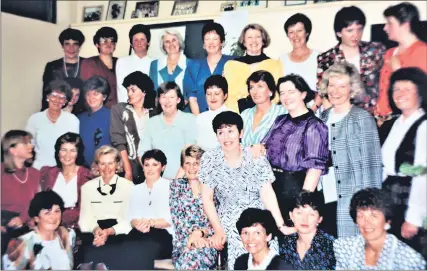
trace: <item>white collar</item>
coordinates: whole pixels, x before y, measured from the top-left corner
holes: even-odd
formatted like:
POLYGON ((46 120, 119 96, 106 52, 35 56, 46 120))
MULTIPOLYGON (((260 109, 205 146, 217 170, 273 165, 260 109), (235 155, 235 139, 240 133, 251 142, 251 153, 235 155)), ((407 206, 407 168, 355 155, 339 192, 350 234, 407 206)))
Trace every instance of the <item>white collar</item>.
POLYGON ((209 112, 216 113, 216 112, 220 112, 227 111, 228 109, 225 104, 225 103, 218 108, 219 109, 213 110, 209 109, 209 112))
POLYGON ((403 119, 403 115, 399 116, 397 120, 399 124, 404 125, 411 125, 423 115, 425 114, 424 110, 421 108, 420 108, 414 112, 405 120, 403 119))
POLYGON ((267 255, 264 259, 259 265, 255 266, 253 264, 253 258, 251 254, 249 254, 248 261, 248 269, 246 270, 266 270, 271 261, 276 255, 276 253, 271 249, 270 249, 267 255))
MULTIPOLYGON (((163 69, 163 68, 167 66, 167 55, 163 56, 158 59, 158 71, 163 69)), ((186 67, 186 56, 181 52, 178 63, 177 65, 184 70, 186 67)))

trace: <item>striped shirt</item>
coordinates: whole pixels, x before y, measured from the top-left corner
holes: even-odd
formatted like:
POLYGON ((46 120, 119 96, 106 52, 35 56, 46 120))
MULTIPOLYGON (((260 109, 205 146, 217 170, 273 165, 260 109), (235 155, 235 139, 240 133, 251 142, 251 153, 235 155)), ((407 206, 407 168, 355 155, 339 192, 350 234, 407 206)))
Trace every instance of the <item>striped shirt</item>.
POLYGON ((243 146, 249 146, 255 144, 259 144, 265 136, 272 126, 274 122, 279 115, 286 114, 287 110, 283 106, 275 104, 272 104, 269 110, 263 117, 263 118, 254 131, 253 127, 253 123, 256 110, 256 106, 250 108, 243 111, 241 115, 243 120, 244 125, 243 130, 243 135, 242 142, 243 146))

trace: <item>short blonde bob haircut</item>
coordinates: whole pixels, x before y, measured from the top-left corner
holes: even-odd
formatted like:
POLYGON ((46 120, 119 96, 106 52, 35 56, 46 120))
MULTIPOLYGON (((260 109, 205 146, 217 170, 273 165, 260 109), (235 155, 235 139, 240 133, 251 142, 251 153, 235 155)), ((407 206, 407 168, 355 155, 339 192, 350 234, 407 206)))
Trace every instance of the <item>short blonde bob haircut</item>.
MULTIPOLYGON (((5 172, 11 173, 16 172, 17 168, 14 161, 13 156, 10 152, 10 149, 14 148, 21 143, 26 144, 31 142, 32 136, 31 134, 25 131, 21 130, 9 130, 3 137, 1 141, 1 145, 3 158, 4 163, 3 164, 5 172)), ((31 166, 34 156, 33 158, 27 159, 23 164, 27 167, 31 166)))
POLYGON ((185 47, 185 43, 184 40, 179 31, 173 30, 165 30, 162 35, 160 41, 161 41, 160 46, 161 51, 165 54, 167 54, 166 50, 164 46, 164 38, 166 34, 175 36, 178 40, 179 42, 180 52, 184 51, 185 47))
POLYGON ((340 63, 335 63, 328 68, 323 74, 321 81, 319 83, 319 94, 323 96, 328 94, 328 90, 329 78, 333 77, 348 76, 350 80, 350 94, 351 100, 350 100, 352 104, 362 102, 366 96, 363 82, 361 80, 359 72, 356 67, 352 64, 344 61, 340 63))
POLYGON ((95 176, 99 176, 100 174, 98 166, 99 161, 101 156, 109 154, 113 154, 115 158, 116 164, 117 162, 116 168, 116 172, 122 172, 123 170, 123 162, 121 158, 120 152, 115 148, 109 145, 103 145, 105 146, 101 146, 98 150, 97 149, 94 155, 94 160, 91 167, 91 171, 95 176))
POLYGON ((265 28, 258 24, 248 24, 248 25, 244 27, 238 40, 238 44, 239 46, 242 50, 246 50, 247 49, 244 44, 245 36, 246 32, 250 29, 252 29, 260 31, 261 33, 262 40, 263 44, 262 49, 263 49, 269 46, 271 40, 269 35, 265 28))
POLYGON ((186 156, 187 157, 191 157, 196 159, 200 161, 201 158, 204 152, 204 151, 200 146, 193 144, 182 150, 181 155, 181 167, 184 165, 186 156))

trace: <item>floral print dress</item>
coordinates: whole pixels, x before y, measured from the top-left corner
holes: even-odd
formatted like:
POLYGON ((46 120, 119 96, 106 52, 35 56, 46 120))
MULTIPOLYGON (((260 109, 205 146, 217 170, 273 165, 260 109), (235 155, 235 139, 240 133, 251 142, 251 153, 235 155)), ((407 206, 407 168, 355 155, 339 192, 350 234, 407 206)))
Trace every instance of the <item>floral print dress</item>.
POLYGON ((214 268, 217 253, 215 249, 211 248, 205 248, 199 249, 186 247, 188 237, 196 229, 208 228, 211 236, 213 234, 213 230, 204 212, 201 197, 194 198, 192 191, 187 179, 178 179, 171 182, 170 189, 170 204, 172 219, 175 229, 175 234, 173 244, 172 260, 174 265, 177 270, 208 270, 214 268))

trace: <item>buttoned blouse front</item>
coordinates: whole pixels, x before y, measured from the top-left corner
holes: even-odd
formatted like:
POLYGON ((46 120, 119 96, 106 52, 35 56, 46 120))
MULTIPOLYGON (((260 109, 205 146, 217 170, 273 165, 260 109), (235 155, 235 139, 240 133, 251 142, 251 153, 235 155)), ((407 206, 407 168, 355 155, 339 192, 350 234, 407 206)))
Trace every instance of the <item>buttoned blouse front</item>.
POLYGON ((110 194, 107 188, 108 184, 104 184, 100 176, 84 184, 81 189, 81 205, 79 223, 80 228, 82 232, 93 232, 94 228, 98 226, 97 220, 113 219, 117 219, 117 224, 113 227, 117 235, 118 234, 127 234, 131 229, 130 224, 126 218, 133 183, 130 181, 114 174, 109 185, 116 184, 116 189, 114 193, 110 194), (97 190, 99 186, 106 195, 102 195, 98 190, 97 190))
POLYGON ((76 204, 78 200, 77 181, 77 175, 75 175, 72 179, 67 182, 65 179, 64 175, 60 172, 55 183, 52 190, 58 194, 59 195, 60 195, 64 202, 64 207, 66 208, 70 208, 75 207, 76 204))
POLYGON ((171 226, 165 229, 173 236, 174 232, 173 225, 170 211, 169 202, 169 194, 170 181, 161 177, 159 180, 154 183, 152 189, 148 188, 147 184, 146 182, 136 185, 132 188, 130 203, 127 218, 129 222, 133 219, 163 219, 168 222, 171 226))
POLYGON ((181 150, 188 144, 194 144, 196 141, 196 120, 194 115, 179 110, 171 124, 167 124, 164 119, 164 114, 162 113, 149 119, 146 124, 146 128, 143 139, 140 142, 138 149, 138 156, 140 157, 147 151, 155 148, 163 151, 167 158, 167 164, 164 172, 163 177, 169 179, 174 179, 180 166, 180 158, 181 150))

